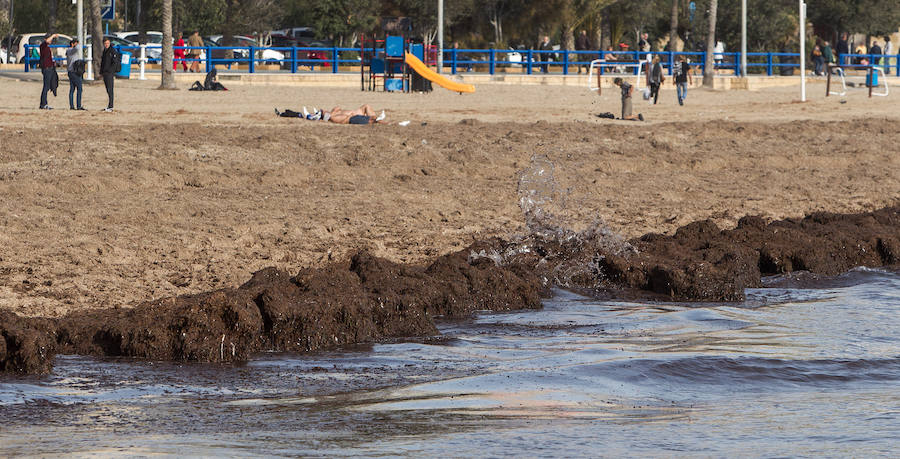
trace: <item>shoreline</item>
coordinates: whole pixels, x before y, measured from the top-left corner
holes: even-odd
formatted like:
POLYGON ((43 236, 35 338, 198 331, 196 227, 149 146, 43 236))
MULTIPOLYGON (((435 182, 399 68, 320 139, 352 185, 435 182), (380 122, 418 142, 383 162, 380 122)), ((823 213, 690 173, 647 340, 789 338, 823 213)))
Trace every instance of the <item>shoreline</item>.
POLYGON ((462 318, 480 310, 503 311, 541 308, 540 297, 547 297, 550 288, 559 286, 602 291, 619 288, 651 292, 672 301, 743 301, 745 288, 762 287, 762 276, 803 271, 832 276, 857 267, 900 266, 900 205, 870 213, 849 215, 814 213, 804 218, 767 222, 756 216, 743 217, 734 230, 721 230, 708 220, 695 222, 678 229, 673 237, 650 233, 625 244, 603 232, 536 232, 519 241, 488 240, 477 242, 463 250, 434 259, 427 267, 397 264, 362 251, 345 260, 300 270, 296 277, 272 267, 257 272, 244 285, 199 294, 157 299, 131 308, 72 313, 58 319, 28 318, 0 310, 0 372, 34 374, 49 373, 56 353, 173 361, 222 362, 245 361, 258 352, 310 352, 345 345, 437 335, 433 317, 462 318))

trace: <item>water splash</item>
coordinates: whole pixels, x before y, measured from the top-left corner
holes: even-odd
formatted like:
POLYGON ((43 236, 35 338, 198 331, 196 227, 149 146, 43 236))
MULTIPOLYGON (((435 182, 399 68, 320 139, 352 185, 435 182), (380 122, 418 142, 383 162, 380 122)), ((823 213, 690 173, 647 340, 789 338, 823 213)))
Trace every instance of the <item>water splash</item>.
POLYGON ((532 155, 530 166, 520 171, 517 192, 519 205, 528 231, 525 235, 514 237, 509 245, 502 249, 470 253, 469 259, 489 258, 499 265, 503 265, 530 257, 529 262, 543 274, 546 283, 563 287, 595 288, 601 286, 604 279, 598 268, 598 260, 610 255, 628 257, 638 251, 622 237, 611 229, 601 217, 597 216, 582 229, 576 229, 582 222, 573 215, 571 191, 560 186, 556 176, 555 166, 546 155, 532 155))

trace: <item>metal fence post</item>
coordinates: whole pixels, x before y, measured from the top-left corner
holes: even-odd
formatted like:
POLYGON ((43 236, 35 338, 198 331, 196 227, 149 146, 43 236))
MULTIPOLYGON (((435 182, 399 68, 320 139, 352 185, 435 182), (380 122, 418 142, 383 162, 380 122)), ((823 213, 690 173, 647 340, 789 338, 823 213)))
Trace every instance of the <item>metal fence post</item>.
MULTIPOLYGON (((601 61, 605 61, 605 51, 601 49, 598 54, 599 58, 601 61)), ((602 65, 598 66, 598 72, 600 76, 604 75, 604 67, 605 66, 602 65)))
POLYGON ((896 71, 896 76, 900 77, 900 53, 898 53, 895 59, 896 71))
POLYGON ((297 70, 297 47, 293 46, 291 50, 291 72, 296 74, 297 70))
POLYGON ((704 54, 701 54, 701 64, 703 71, 703 73, 701 74, 705 75, 706 73, 707 68, 706 63, 706 53, 702 53, 704 54))
POLYGON ((335 46, 333 46, 332 65, 332 73, 338 73, 339 58, 338 53, 338 48, 335 46))
POLYGON ((251 46, 249 48, 249 73, 255 73, 255 47, 251 46))
POLYGON ((773 74, 773 56, 771 52, 767 52, 767 62, 766 66, 767 76, 772 76, 773 74))
POLYGON ((529 49, 527 55, 526 74, 531 75, 532 75, 533 68, 532 70, 533 55, 533 49, 529 49))
POLYGON ((674 60, 675 54, 673 51, 669 51, 668 54, 668 74, 670 77, 673 73, 674 60))
POLYGON ((451 74, 455 75, 456 73, 457 75, 457 50, 458 49, 454 48, 451 51, 451 74))
POLYGON ((29 72, 30 62, 30 45, 26 44, 24 46, 24 51, 25 55, 24 56, 25 68, 25 72, 29 72))
POLYGON ((495 49, 491 48, 490 50, 489 48, 489 74, 493 75, 495 74, 496 58, 495 49))
POLYGON ((566 49, 563 54, 563 75, 568 75, 570 58, 569 57, 570 52, 566 49))
POLYGON ((211 71, 212 71, 213 67, 212 56, 212 48, 208 46, 206 48, 206 60, 205 64, 207 73, 211 71))

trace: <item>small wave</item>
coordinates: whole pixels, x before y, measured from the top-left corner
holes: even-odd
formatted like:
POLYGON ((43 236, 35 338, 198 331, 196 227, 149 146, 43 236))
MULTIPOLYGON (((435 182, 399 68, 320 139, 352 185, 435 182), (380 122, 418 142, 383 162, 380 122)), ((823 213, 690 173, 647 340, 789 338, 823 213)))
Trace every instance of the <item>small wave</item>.
POLYGON ((900 358, 880 359, 783 360, 750 357, 742 358, 694 357, 674 360, 631 360, 614 364, 615 370, 606 369, 614 379, 636 383, 700 385, 743 386, 787 385, 804 386, 824 386, 860 382, 900 381, 900 358))

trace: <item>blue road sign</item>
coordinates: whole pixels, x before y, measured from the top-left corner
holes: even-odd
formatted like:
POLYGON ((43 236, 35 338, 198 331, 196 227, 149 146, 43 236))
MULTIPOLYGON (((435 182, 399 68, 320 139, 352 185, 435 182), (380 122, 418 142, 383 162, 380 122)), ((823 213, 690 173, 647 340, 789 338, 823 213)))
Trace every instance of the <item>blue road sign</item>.
POLYGON ((115 0, 101 0, 101 19, 107 21, 111 21, 115 19, 115 0))

